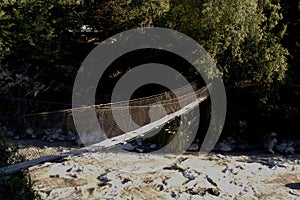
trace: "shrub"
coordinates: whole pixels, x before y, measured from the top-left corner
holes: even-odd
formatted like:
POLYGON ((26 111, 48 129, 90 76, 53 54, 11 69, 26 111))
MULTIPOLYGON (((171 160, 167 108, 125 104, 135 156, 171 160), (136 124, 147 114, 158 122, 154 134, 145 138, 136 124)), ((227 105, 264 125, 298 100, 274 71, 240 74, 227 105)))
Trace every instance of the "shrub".
MULTIPOLYGON (((0 174, 0 196, 2 200, 23 200, 36 199, 40 199, 39 195, 32 189, 32 182, 28 173, 28 171, 21 171, 9 176, 5 176, 2 174, 0 174)), ((24 158, 17 155, 17 147, 10 145, 7 141, 2 131, 0 129, 0 167, 6 166, 11 164, 20 162, 24 160, 24 158)))

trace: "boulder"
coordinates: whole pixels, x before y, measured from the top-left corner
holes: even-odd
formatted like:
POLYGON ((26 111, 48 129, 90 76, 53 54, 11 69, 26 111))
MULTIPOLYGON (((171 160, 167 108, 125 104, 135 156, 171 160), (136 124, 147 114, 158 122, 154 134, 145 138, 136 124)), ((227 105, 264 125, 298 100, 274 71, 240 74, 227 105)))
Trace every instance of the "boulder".
POLYGON ((275 146, 276 151, 277 151, 283 154, 294 154, 295 152, 295 150, 293 146, 290 145, 294 143, 289 143, 285 141, 285 142, 282 143, 275 146))
POLYGON ((124 150, 131 151, 135 150, 136 147, 133 145, 129 143, 125 143, 127 144, 122 145, 122 149, 124 150))

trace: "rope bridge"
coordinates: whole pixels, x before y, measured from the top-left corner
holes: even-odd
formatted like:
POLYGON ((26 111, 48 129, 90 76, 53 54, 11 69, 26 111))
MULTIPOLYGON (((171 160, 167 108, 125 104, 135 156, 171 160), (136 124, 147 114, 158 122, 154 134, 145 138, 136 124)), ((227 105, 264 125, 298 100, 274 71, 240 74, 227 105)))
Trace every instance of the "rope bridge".
POLYGON ((0 172, 6 176, 42 163, 64 158, 73 155, 78 155, 85 152, 92 151, 97 151, 109 148, 121 144, 123 144, 138 137, 142 137, 148 134, 153 130, 164 125, 177 117, 182 116, 190 112, 209 96, 208 88, 212 86, 210 85, 198 89, 198 83, 195 82, 190 85, 182 87, 174 91, 170 91, 160 94, 128 101, 82 107, 58 111, 33 114, 26 115, 26 122, 32 126, 35 131, 53 128, 60 128, 66 131, 75 130, 75 128, 72 116, 72 112, 84 112, 85 109, 95 109, 100 128, 107 134, 105 139, 99 137, 99 131, 95 133, 95 127, 90 127, 88 123, 91 116, 85 116, 87 120, 84 120, 86 128, 85 133, 78 133, 82 141, 86 139, 83 143, 91 145, 75 150, 57 155, 48 155, 36 158, 28 161, 0 168, 0 172), (191 93, 187 93, 187 88, 192 86, 194 91, 191 93), (117 123, 115 119, 118 116, 121 120, 117 123), (84 137, 80 134, 84 134, 89 137, 84 137), (130 116, 127 116, 129 110, 130 116))

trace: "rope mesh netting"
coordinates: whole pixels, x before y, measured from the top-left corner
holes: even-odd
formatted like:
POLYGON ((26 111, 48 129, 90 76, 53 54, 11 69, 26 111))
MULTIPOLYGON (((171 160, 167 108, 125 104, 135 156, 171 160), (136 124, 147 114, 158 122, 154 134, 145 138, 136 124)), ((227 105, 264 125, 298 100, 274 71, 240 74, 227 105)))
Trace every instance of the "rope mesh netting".
POLYGON ((198 88, 197 81, 188 86, 184 86, 178 89, 147 97, 135 99, 127 101, 89 106, 80 107, 73 109, 62 110, 58 111, 33 114, 28 114, 24 116, 27 127, 32 127, 36 132, 51 129, 55 130, 60 129, 67 133, 71 131, 75 132, 75 128, 73 120, 73 112, 80 112, 83 116, 82 122, 86 128, 85 133, 93 132, 97 130, 95 127, 90 127, 94 124, 89 125, 89 122, 92 117, 90 113, 85 111, 92 108, 96 114, 100 127, 108 138, 114 137, 125 133, 137 129, 137 125, 141 127, 172 113, 176 112, 181 108, 193 102, 197 99, 208 97, 208 91, 207 87, 198 88), (191 93, 187 93, 187 88, 192 86, 194 91, 191 93))
MULTIPOLYGON (((198 89, 198 84, 195 82, 188 86, 182 87, 174 91, 170 91, 156 95, 132 100, 106 104, 80 107, 73 109, 62 110, 53 112, 37 113, 29 114, 25 115, 25 123, 36 132, 54 130, 60 129, 65 133, 76 130, 74 124, 72 115, 74 111, 84 113, 84 120, 82 120, 86 129, 83 133, 79 133, 81 141, 83 139, 80 134, 86 134, 91 145, 102 141, 104 148, 119 144, 120 144, 141 135, 138 133, 125 137, 128 134, 135 130, 141 130, 136 127, 136 123, 140 127, 145 127, 150 124, 160 121, 156 126, 161 126, 178 116, 173 114, 178 113, 180 116, 188 113, 209 96, 208 88, 210 85, 198 89), (88 111, 85 116, 85 109, 93 109, 96 114, 98 122, 101 128, 105 133, 106 137, 111 139, 100 138, 96 127, 90 127, 89 120, 92 117, 88 111), (192 104, 191 109, 183 110, 182 107, 187 107, 192 104), (193 92, 188 92, 187 88, 192 86, 193 92), (161 121, 162 118, 166 118, 168 121, 161 121), (130 114, 128 117, 128 111, 130 114)), ((81 148, 70 152, 66 152, 59 155, 52 151, 44 152, 40 153, 40 150, 32 149, 35 151, 39 151, 32 157, 31 155, 30 159, 35 159, 24 164, 21 163, 14 166, 9 166, 2 169, 6 174, 13 173, 19 170, 27 168, 43 162, 71 155, 77 154, 88 151, 88 147, 85 149, 81 148)), ((152 131, 153 126, 148 129, 143 129, 144 133, 152 131)), ((89 141, 84 141, 86 145, 89 141)))

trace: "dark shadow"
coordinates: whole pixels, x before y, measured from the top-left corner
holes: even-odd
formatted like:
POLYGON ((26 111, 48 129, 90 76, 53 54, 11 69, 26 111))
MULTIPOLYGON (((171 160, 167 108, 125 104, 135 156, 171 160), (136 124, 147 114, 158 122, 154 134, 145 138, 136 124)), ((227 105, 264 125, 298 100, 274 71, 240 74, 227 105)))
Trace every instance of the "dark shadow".
POLYGON ((287 187, 291 189, 298 190, 300 190, 300 182, 298 183, 289 183, 285 185, 287 187))
POLYGON ((277 154, 278 153, 272 154, 261 149, 254 149, 256 150, 251 150, 240 152, 236 151, 232 152, 212 152, 215 153, 219 153, 223 155, 232 156, 247 156, 244 158, 236 161, 252 163, 254 162, 258 163, 267 162, 271 161, 276 162, 279 164, 285 163, 287 161, 295 162, 299 160, 300 158, 300 154, 287 155, 277 154))

